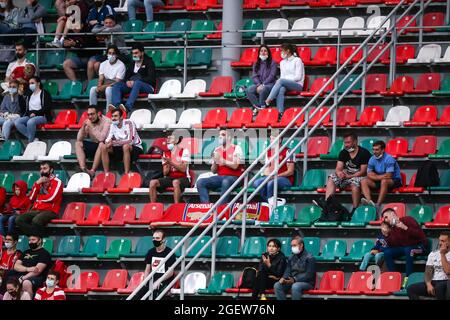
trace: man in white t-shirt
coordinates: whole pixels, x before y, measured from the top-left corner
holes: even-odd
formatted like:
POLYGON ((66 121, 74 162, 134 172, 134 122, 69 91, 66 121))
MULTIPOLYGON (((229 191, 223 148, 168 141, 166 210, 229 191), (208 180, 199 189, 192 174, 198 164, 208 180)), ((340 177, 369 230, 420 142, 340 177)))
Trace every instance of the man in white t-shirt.
POLYGON ((125 74, 126 68, 123 62, 119 58, 120 53, 118 47, 114 45, 110 45, 107 49, 107 60, 101 63, 99 69, 99 78, 97 86, 90 89, 90 93, 89 100, 90 105, 97 105, 97 101, 98 94, 104 94, 106 98, 106 103, 107 107, 112 101, 112 85, 118 82, 123 81, 125 74))
POLYGON ((427 259, 424 277, 425 282, 411 284, 407 289, 409 299, 418 300, 420 296, 434 297, 438 300, 450 300, 450 231, 441 231, 439 238, 439 249, 434 251, 429 254, 427 259))
POLYGON ((8 92, 9 81, 15 79, 21 84, 27 83, 28 81, 34 74, 30 75, 25 79, 20 76, 14 76, 14 72, 16 68, 21 67, 25 68, 25 66, 29 64, 33 66, 35 71, 37 67, 30 61, 26 59, 27 49, 24 44, 20 42, 15 44, 15 49, 17 60, 13 61, 7 65, 7 69, 5 74, 5 78, 3 83, 1 83, 1 87, 3 91, 3 94, 7 94, 8 92))

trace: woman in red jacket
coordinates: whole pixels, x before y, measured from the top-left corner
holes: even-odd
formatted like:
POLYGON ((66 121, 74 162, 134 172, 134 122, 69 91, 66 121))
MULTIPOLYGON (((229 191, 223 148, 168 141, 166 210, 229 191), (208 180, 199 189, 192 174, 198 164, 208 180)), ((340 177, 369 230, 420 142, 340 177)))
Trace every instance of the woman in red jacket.
POLYGON ((30 207, 31 203, 27 195, 27 185, 25 181, 19 180, 13 184, 12 189, 13 195, 10 200, 8 204, 0 216, 0 234, 4 236, 7 234, 4 229, 4 225, 8 222, 8 233, 13 233, 15 225, 15 220, 18 215, 23 213, 27 211, 30 207))

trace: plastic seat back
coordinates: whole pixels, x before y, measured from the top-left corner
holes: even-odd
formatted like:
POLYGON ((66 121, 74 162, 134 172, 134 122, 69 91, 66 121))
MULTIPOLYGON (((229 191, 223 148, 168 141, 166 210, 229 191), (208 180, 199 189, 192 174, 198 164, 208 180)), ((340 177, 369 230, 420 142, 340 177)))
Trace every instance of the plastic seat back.
POLYGON ((216 253, 218 257, 228 257, 235 256, 238 254, 239 248, 239 238, 235 236, 222 236, 224 237, 220 237, 217 243, 216 248, 216 253))
POLYGON ((391 140, 387 143, 385 151, 390 155, 394 157, 396 157, 402 154, 406 154, 408 151, 408 140, 404 138, 397 138, 391 140))
POLYGON ((316 237, 305 237, 304 240, 305 249, 314 256, 318 256, 320 251, 320 238, 316 237))
POLYGON ((133 111, 130 117, 130 121, 131 119, 135 124, 137 129, 142 129, 145 123, 146 124, 150 124, 151 122, 151 111, 147 109, 139 109, 133 111))
POLYGON ((103 282, 101 287, 104 289, 115 290, 123 288, 125 288, 127 283, 128 271, 123 269, 113 269, 108 271, 103 282))

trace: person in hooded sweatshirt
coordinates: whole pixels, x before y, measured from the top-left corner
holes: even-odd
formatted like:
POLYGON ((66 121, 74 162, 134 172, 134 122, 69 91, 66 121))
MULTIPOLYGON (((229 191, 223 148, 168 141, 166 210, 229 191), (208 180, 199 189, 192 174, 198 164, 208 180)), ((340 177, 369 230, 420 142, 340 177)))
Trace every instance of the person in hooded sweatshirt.
POLYGON ((2 212, 0 216, 0 234, 4 236, 7 234, 4 227, 7 222, 8 228, 8 233, 13 233, 15 226, 15 220, 17 216, 25 212, 30 208, 31 204, 30 200, 27 196, 27 185, 25 181, 19 180, 14 183, 12 187, 12 191, 14 195, 11 198, 5 209, 2 212))

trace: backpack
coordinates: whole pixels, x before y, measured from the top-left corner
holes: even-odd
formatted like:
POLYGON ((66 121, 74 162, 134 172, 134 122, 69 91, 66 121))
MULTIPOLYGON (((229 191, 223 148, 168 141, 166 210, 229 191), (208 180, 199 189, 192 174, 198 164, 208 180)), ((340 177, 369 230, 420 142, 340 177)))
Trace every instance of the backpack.
POLYGON ((415 183, 414 186, 417 187, 422 187, 439 186, 440 182, 439 174, 437 169, 433 162, 429 160, 428 160, 417 170, 415 183))
POLYGON ((52 269, 54 271, 58 273, 59 273, 60 277, 59 282, 59 287, 65 289, 63 288, 67 288, 67 281, 70 275, 67 271, 67 267, 64 262, 60 260, 56 260, 56 261, 52 269))
POLYGON ((251 267, 245 267, 242 273, 240 284, 239 283, 238 289, 253 289, 255 281, 256 281, 257 270, 255 268, 251 267))
POLYGON ((331 195, 324 203, 322 209, 322 214, 318 221, 323 222, 349 221, 351 220, 351 215, 349 211, 338 201, 334 195, 331 195))

